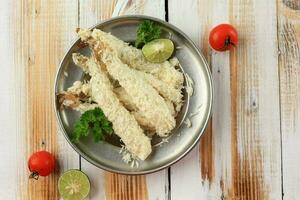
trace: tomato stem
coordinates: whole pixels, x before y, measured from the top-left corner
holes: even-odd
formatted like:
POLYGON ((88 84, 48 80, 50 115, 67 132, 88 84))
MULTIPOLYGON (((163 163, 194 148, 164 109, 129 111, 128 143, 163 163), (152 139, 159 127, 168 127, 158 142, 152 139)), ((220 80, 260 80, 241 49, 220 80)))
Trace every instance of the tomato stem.
POLYGON ((227 48, 227 47, 231 45, 235 47, 235 44, 231 42, 230 36, 227 36, 226 40, 225 38, 225 46, 224 46, 226 50, 227 48))
POLYGON ((32 172, 29 177, 30 179, 33 178, 33 179, 38 180, 39 176, 40 175, 36 172, 32 172))

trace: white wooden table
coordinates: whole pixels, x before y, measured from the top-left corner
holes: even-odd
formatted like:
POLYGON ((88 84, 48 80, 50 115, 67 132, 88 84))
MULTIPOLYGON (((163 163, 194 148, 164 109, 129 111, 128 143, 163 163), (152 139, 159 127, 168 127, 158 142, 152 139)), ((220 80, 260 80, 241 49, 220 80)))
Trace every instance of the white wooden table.
POLYGON ((118 14, 144 14, 164 19, 177 26, 193 39, 203 52, 210 64, 214 83, 214 95, 213 116, 208 128, 199 145, 185 158, 168 169, 145 176, 126 176, 109 173, 95 167, 84 160, 68 145, 58 129, 52 106, 54 76, 59 63, 72 40, 76 38, 75 27, 88 27, 102 20, 110 18, 116 5, 121 5, 123 1, 95 0, 1 0, 0 13, 0 59, 1 63, 0 84, 0 125, 1 129, 0 146, 0 200, 34 199, 39 200, 47 199, 51 200, 58 199, 57 182, 60 173, 71 168, 81 169, 89 175, 92 185, 89 199, 161 200, 165 199, 180 200, 221 200, 225 199, 236 200, 280 200, 298 200, 300 185, 300 9, 300 0, 154 0, 131 0, 118 14), (46 178, 41 178, 37 181, 28 180, 27 160, 31 152, 43 149, 54 152, 59 162, 59 171, 46 178), (223 22, 229 22, 237 28, 240 39, 236 51, 220 53, 210 50, 208 43, 208 33, 213 26, 223 22))

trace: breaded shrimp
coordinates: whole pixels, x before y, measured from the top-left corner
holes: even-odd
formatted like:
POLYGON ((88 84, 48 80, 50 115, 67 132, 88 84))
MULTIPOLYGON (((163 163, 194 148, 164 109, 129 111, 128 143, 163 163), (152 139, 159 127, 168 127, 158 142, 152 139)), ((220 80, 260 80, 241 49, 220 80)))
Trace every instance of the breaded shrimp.
POLYGON ((101 55, 101 58, 96 58, 101 60, 105 65, 108 72, 114 79, 118 80, 119 83, 132 98, 133 102, 137 106, 138 110, 142 112, 144 117, 155 125, 155 129, 157 134, 162 137, 167 136, 176 125, 175 119, 172 115, 168 108, 168 106, 165 101, 152 86, 145 81, 143 76, 136 73, 134 69, 130 68, 119 59, 109 48, 105 48, 105 46, 102 46, 101 53, 97 52, 94 54, 101 55))
POLYGON ((131 46, 127 43, 108 33, 102 31, 98 29, 91 31, 87 29, 79 29, 78 34, 82 40, 86 42, 92 47, 97 43, 97 40, 100 40, 112 49, 117 55, 121 60, 122 62, 135 69, 149 73, 153 75, 157 78, 163 81, 167 84, 177 89, 181 90, 183 84, 184 78, 182 73, 178 71, 175 67, 179 65, 177 58, 173 58, 168 61, 161 63, 152 63, 146 60, 143 55, 141 50, 131 46))
POLYGON ((89 72, 91 76, 90 84, 91 90, 91 95, 93 99, 99 106, 103 111, 108 120, 112 122, 114 131, 122 140, 126 146, 127 149, 135 156, 144 161, 151 152, 151 146, 150 139, 145 135, 143 130, 138 124, 133 115, 127 110, 124 107, 120 102, 116 95, 113 91, 113 87, 109 79, 106 74, 96 62, 93 58, 89 59, 81 59, 86 57, 74 53, 73 58, 75 63, 78 64, 85 69, 85 71, 89 72))

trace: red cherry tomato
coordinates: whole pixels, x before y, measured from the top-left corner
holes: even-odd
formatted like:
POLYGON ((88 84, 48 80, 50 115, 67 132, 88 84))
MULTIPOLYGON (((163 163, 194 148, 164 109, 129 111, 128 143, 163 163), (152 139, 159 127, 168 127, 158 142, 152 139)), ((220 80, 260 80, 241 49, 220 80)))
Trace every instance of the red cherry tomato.
POLYGON ((38 151, 40 152, 33 153, 30 157, 28 161, 28 167, 31 173, 30 178, 33 178, 38 179, 39 176, 47 176, 53 172, 55 168, 55 160, 54 156, 50 153, 46 151, 38 151))
POLYGON ((218 25, 212 29, 209 36, 209 40, 210 46, 214 49, 218 51, 223 51, 230 50, 231 48, 236 46, 238 42, 238 34, 236 30, 232 25, 228 24, 221 24, 219 25, 218 25))

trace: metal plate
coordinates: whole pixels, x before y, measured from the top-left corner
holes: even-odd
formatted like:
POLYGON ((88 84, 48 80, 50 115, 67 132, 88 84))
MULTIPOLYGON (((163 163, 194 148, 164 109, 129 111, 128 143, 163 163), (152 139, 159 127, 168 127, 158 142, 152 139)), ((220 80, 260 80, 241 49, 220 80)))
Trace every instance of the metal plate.
MULTIPOLYGON (((134 41, 136 37, 136 29, 138 24, 145 19, 149 19, 157 22, 162 28, 162 36, 168 38, 171 33, 172 40, 177 48, 175 55, 179 60, 183 71, 187 73, 194 81, 194 94, 189 98, 185 93, 185 104, 180 114, 177 119, 177 126, 169 137, 168 142, 162 143, 157 138, 154 143, 152 154, 144 161, 139 161, 139 168, 133 168, 122 161, 118 142, 104 142, 94 143, 92 139, 88 137, 83 139, 77 144, 72 143, 69 136, 72 134, 72 128, 74 123, 79 117, 79 113, 71 110, 60 110, 57 104, 57 99, 55 99, 55 108, 57 119, 65 137, 71 146, 85 159, 96 166, 109 171, 126 174, 142 174, 151 173, 169 166, 179 160, 189 152, 198 142, 206 126, 211 113, 212 101, 212 81, 210 72, 206 61, 195 45, 182 31, 170 24, 161 20, 151 17, 134 15, 136 16, 125 16, 113 18, 98 24, 91 28, 98 28, 106 32, 111 32, 112 34, 125 41, 134 41), (185 124, 181 123, 187 117, 192 121, 192 127, 188 128, 185 124), (195 115, 195 112, 199 113, 195 115)), ((88 48, 84 48, 80 47, 78 38, 74 43, 63 58, 56 76, 55 87, 55 94, 62 92, 72 85, 75 80, 82 80, 84 76, 82 70, 73 63, 71 54, 74 52, 79 52, 86 55, 90 54, 88 48)))

